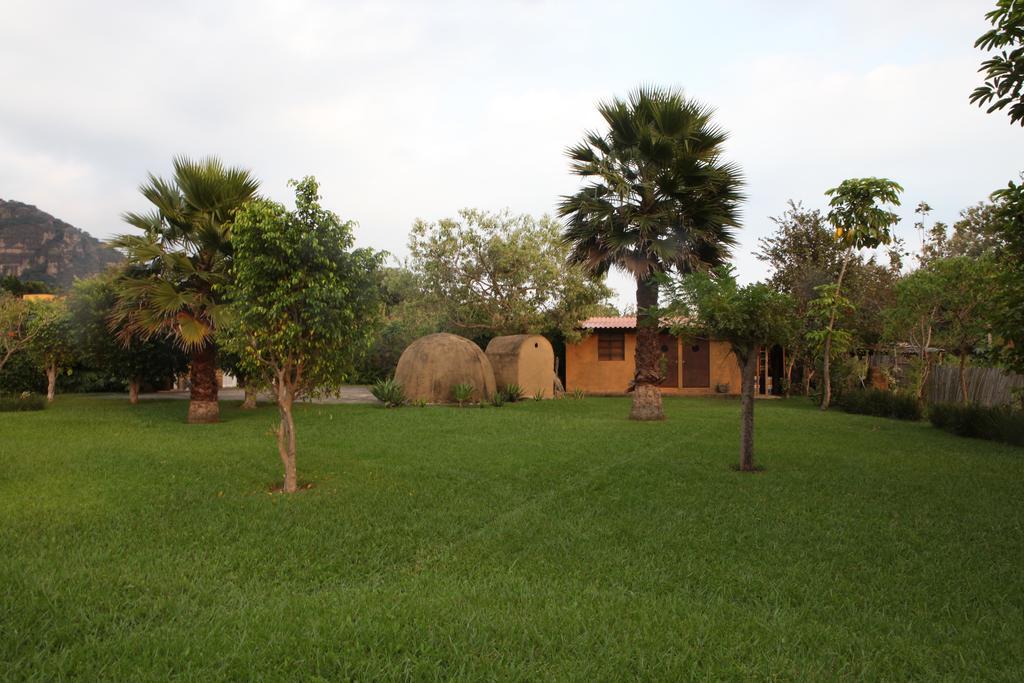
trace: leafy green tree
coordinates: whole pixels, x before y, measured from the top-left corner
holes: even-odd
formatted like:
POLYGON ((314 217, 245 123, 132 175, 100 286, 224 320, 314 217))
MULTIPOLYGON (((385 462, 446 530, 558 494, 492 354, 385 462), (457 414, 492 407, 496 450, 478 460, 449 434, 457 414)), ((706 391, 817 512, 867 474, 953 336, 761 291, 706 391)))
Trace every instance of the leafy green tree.
POLYGON ((884 311, 892 302, 894 284, 899 275, 899 253, 890 255, 890 264, 886 266, 875 262, 874 257, 865 260, 858 254, 850 255, 842 242, 836 239, 822 212, 803 208, 801 204, 790 201, 787 210, 772 220, 776 228, 770 235, 760 238, 756 257, 767 264, 771 272, 768 282, 775 289, 791 296, 801 330, 792 336, 786 347, 786 381, 790 383, 794 366, 799 362, 803 368, 804 394, 809 394, 811 381, 819 374, 817 366, 823 347, 822 326, 827 323, 828 315, 822 320, 812 313, 812 301, 820 306, 821 286, 836 282, 846 260, 843 284, 843 297, 851 305, 836 321, 850 331, 850 347, 871 348, 880 344, 884 330, 884 311))
POLYGON ((570 251, 561 239, 559 223, 545 215, 539 221, 528 215, 514 215, 506 211, 494 213, 465 208, 456 219, 443 219, 435 223, 416 220, 409 237, 409 266, 425 296, 427 308, 440 312, 442 328, 470 337, 525 333, 555 332, 573 340, 579 337, 578 323, 590 315, 612 294, 600 278, 576 264, 566 265, 570 251))
POLYGON ((1006 188, 996 191, 992 197, 995 204, 993 228, 1002 245, 998 252, 997 261, 999 272, 997 279, 999 286, 993 293, 991 304, 994 310, 993 329, 1002 339, 1001 360, 1012 371, 1024 374, 1024 182, 1016 183, 1011 181, 1006 188))
POLYGON ((943 292, 942 307, 942 324, 938 338, 942 346, 957 353, 962 403, 968 403, 968 388, 966 369, 968 358, 986 339, 991 330, 989 302, 996 287, 996 270, 994 261, 990 258, 972 258, 961 256, 936 261, 931 266, 943 292))
POLYGON ((857 178, 843 181, 840 185, 825 191, 831 198, 827 221, 834 227, 836 240, 846 249, 834 291, 827 293, 834 301, 829 317, 822 346, 823 371, 822 376, 823 387, 821 409, 826 411, 831 401, 831 385, 830 366, 835 325, 842 296, 842 285, 847 269, 857 250, 866 248, 873 249, 892 241, 891 229, 899 220, 898 215, 884 208, 885 205, 900 205, 899 194, 904 190, 900 185, 888 179, 872 178, 857 178))
POLYGON ((644 86, 632 92, 626 101, 616 98, 597 107, 608 128, 605 133, 591 132, 568 152, 573 172, 589 181, 581 190, 563 198, 558 212, 567 221, 563 237, 571 249, 569 262, 582 265, 601 277, 614 267, 627 271, 636 281, 637 333, 631 418, 641 420, 664 419, 659 386, 661 376, 658 334, 659 275, 669 273, 686 274, 726 263, 739 225, 742 179, 738 167, 721 159, 727 135, 712 122, 713 110, 675 90, 644 86))
POLYGON ((284 467, 284 492, 297 491, 296 440, 293 406, 296 399, 338 388, 352 371, 359 356, 369 347, 380 311, 376 274, 383 256, 368 249, 353 249, 352 222, 343 222, 335 214, 321 207, 316 179, 309 177, 291 184, 295 187, 295 211, 270 200, 251 201, 236 215, 233 239, 235 251, 230 289, 233 321, 227 345, 238 354, 251 376, 267 378, 274 388, 280 417, 277 438, 278 452, 284 467))
POLYGON ((14 356, 27 348, 32 342, 35 336, 41 332, 41 328, 30 324, 33 311, 32 307, 27 301, 6 292, 0 292, 0 373, 14 356))
POLYGON ((934 355, 931 351, 938 327, 942 324, 944 298, 943 285, 935 270, 929 267, 936 260, 930 260, 926 266, 908 274, 897 283, 895 289, 896 295, 893 304, 887 311, 887 340, 910 344, 917 352, 917 363, 912 379, 913 391, 918 400, 923 399, 924 390, 935 361, 934 355))
POLYGON ((970 97, 971 103, 987 108, 988 114, 1008 107, 1011 123, 1024 125, 1024 37, 1024 4, 1017 0, 998 0, 995 8, 986 14, 986 18, 993 27, 976 40, 975 47, 988 52, 998 50, 996 54, 983 62, 979 70, 985 77, 984 84, 973 91, 970 97))
POLYGON ((764 346, 784 342, 794 334, 793 300, 764 283, 739 286, 730 268, 720 268, 711 275, 702 271, 685 276, 669 287, 671 301, 666 311, 676 322, 672 329, 675 334, 728 340, 741 372, 741 429, 739 470, 754 471, 754 402, 756 371, 759 353, 764 346))
POLYGON ((74 341, 82 361, 91 368, 101 370, 127 385, 130 403, 137 404, 140 390, 145 386, 158 387, 172 382, 176 375, 187 370, 187 357, 168 334, 156 334, 146 339, 134 337, 126 345, 120 342, 110 328, 109 321, 116 306, 117 294, 112 276, 101 275, 75 282, 67 299, 72 321, 74 341))
POLYGON ((12 275, 0 277, 0 291, 6 291, 16 296, 27 294, 52 293, 51 287, 45 282, 33 280, 22 280, 12 275))
POLYGON ((412 342, 423 336, 441 331, 464 332, 461 328, 453 329, 445 324, 445 312, 434 296, 426 293, 422 276, 403 266, 382 268, 378 273, 378 286, 382 307, 383 322, 366 355, 360 362, 356 376, 359 382, 370 383, 386 379, 393 374, 401 354, 412 342))
POLYGON ((256 195, 258 183, 246 169, 225 167, 216 157, 197 161, 180 156, 174 160, 174 176, 170 181, 151 175, 140 191, 155 208, 148 214, 126 213, 125 221, 144 232, 140 235, 122 235, 111 242, 126 253, 127 260, 116 282, 118 298, 111 320, 125 345, 135 338, 146 339, 169 333, 189 355, 191 387, 189 423, 215 422, 219 418, 215 332, 220 321, 233 253, 231 240, 232 223, 239 208, 256 195))
POLYGON ((55 395, 57 378, 59 373, 70 368, 76 357, 77 348, 73 340, 71 318, 66 301, 63 298, 31 302, 32 313, 28 323, 33 332, 26 349, 35 366, 46 374, 47 382, 47 400, 53 402, 55 395))

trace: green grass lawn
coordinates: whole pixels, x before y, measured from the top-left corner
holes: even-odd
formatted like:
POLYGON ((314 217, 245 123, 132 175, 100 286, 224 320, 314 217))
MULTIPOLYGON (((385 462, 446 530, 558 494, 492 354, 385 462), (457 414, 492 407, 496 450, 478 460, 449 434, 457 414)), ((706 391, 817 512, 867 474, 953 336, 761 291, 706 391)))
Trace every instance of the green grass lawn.
POLYGON ((667 398, 667 423, 631 424, 626 399, 520 403, 499 409, 439 408, 388 410, 371 406, 304 406, 298 411, 299 475, 317 486, 290 497, 266 493, 281 472, 270 430, 277 414, 270 406, 247 414, 226 403, 221 425, 185 425, 186 402, 154 402, 134 407, 114 399, 62 397, 47 412, 0 415, 0 679, 162 680, 175 679, 543 679, 1024 680, 1024 449, 951 436, 928 426, 834 412, 823 414, 801 399, 757 403, 757 460, 768 468, 760 474, 737 474, 738 401, 667 398))

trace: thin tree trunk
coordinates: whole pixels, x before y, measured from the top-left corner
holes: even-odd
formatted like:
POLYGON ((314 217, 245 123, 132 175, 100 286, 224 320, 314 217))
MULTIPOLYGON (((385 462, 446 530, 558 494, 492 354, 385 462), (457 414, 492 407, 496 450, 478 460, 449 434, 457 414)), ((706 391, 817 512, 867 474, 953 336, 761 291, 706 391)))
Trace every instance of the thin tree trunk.
POLYGON ((47 401, 51 402, 55 399, 55 394, 57 375, 57 367, 52 364, 46 368, 47 384, 47 401))
POLYGON ((792 375, 796 360, 795 354, 791 354, 786 357, 785 376, 785 396, 788 397, 792 395, 792 375))
POLYGON ((244 391, 244 399, 240 409, 247 410, 251 410, 257 408, 257 395, 258 393, 255 387, 250 386, 249 382, 244 382, 242 387, 244 391))
POLYGON ((294 388, 290 386, 285 372, 278 372, 277 385, 277 400, 280 418, 280 423, 277 433, 277 441, 279 453, 284 469, 283 491, 287 493, 293 493, 297 491, 296 457, 296 446, 293 414, 294 388))
POLYGON ((138 404, 139 400, 140 382, 137 378, 133 378, 129 383, 129 400, 132 405, 138 404))
POLYGON ((836 299, 831 310, 824 347, 823 370, 823 388, 821 410, 827 410, 831 401, 831 391, 830 360, 834 327, 838 311, 838 298, 841 292, 841 287, 852 253, 848 253, 843 260, 834 295, 836 299))
POLYGON ((804 379, 803 396, 810 396, 810 388, 811 382, 815 373, 814 367, 808 367, 805 372, 804 379))
POLYGON ((746 349, 745 359, 741 360, 741 353, 736 354, 737 361, 740 366, 742 382, 741 399, 741 416, 740 471, 754 471, 754 409, 756 372, 759 347, 755 347, 746 349))
POLYGON ((965 350, 961 349, 959 364, 959 376, 961 391, 961 403, 965 406, 968 402, 968 386, 966 376, 966 365, 967 355, 965 350))
POLYGON ((218 390, 216 372, 217 368, 216 359, 216 349, 212 343, 208 343, 192 354, 190 373, 191 386, 188 423, 213 423, 219 421, 218 390))
POLYGON ((660 420, 665 419, 659 385, 663 378, 659 367, 658 332, 660 323, 656 310, 658 302, 658 285, 651 280, 638 279, 636 292, 637 300, 637 328, 635 354, 635 373, 633 381, 633 395, 630 419, 643 421, 660 420))

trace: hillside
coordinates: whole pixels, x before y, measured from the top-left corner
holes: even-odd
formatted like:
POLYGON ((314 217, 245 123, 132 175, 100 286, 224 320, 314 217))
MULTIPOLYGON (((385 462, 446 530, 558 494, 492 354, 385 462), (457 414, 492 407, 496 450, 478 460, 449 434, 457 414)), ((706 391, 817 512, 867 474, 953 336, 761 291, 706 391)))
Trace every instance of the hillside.
POLYGON ((12 275, 24 280, 40 280, 59 287, 68 287, 76 277, 87 277, 120 260, 120 255, 87 233, 28 204, 0 199, 0 276, 12 275))

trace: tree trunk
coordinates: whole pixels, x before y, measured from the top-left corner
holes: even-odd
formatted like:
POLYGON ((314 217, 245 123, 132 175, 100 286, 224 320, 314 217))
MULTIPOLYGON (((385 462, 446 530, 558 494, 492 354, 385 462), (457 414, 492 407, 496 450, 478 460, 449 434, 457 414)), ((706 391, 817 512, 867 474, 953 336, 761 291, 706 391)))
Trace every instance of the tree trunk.
POLYGON ((658 285, 652 280, 637 279, 637 328, 635 354, 635 373, 633 381, 633 395, 630 419, 644 421, 661 420, 665 419, 659 385, 663 378, 659 366, 658 332, 660 323, 656 309, 658 302, 658 285))
POLYGON ((961 403, 965 406, 968 402, 968 386, 966 378, 966 365, 967 355, 965 350, 961 349, 959 363, 959 376, 961 391, 961 403))
POLYGON ((754 471, 754 408, 756 371, 759 348, 755 346, 746 350, 745 358, 741 360, 741 354, 737 352, 736 356, 741 372, 741 414, 740 471, 754 471))
POLYGON ((46 368, 47 384, 47 401, 51 402, 55 399, 55 394, 57 375, 57 367, 52 364, 46 368))
POLYGON ((792 385, 792 375, 796 360, 795 354, 786 356, 785 375, 785 389, 784 396, 789 397, 793 394, 792 385))
POLYGON ((129 400, 132 405, 136 405, 139 401, 140 381, 137 379, 132 379, 129 383, 129 400))
POLYGON ((277 384, 277 400, 280 418, 280 423, 277 433, 277 441, 279 454, 284 467, 284 478, 282 490, 286 493, 293 493, 297 491, 296 456, 296 445, 293 415, 294 387, 290 387, 284 372, 278 373, 277 384))
MULTIPOLYGON (((838 301, 834 301, 830 315, 824 347, 823 370, 823 388, 821 410, 827 410, 831 401, 831 390, 830 361, 833 331, 838 311, 838 301)), ((837 300, 840 295, 842 284, 852 253, 848 253, 843 260, 834 296, 837 300)))
POLYGON ((244 399, 240 409, 247 410, 251 410, 257 408, 257 390, 248 383, 243 383, 244 399))
POLYGON ((216 373, 216 350, 212 343, 207 343, 192 354, 190 373, 191 386, 188 419, 188 423, 214 423, 219 421, 218 391, 216 373))
POLYGON ((816 371, 812 368, 806 368, 805 371, 803 385, 804 383, 803 392, 803 396, 810 396, 810 388, 811 382, 816 371))

